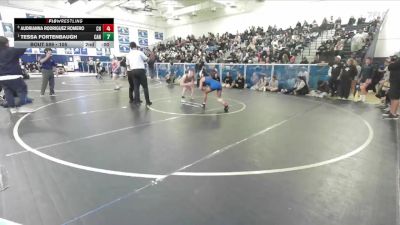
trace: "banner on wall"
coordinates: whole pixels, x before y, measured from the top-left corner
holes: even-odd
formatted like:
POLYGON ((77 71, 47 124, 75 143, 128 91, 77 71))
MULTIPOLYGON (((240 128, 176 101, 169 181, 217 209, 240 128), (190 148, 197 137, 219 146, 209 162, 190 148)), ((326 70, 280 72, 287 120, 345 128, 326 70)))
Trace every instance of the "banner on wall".
POLYGON ((9 37, 12 38, 14 36, 13 27, 12 23, 4 23, 3 21, 2 25, 4 34, 5 37, 9 37))
POLYGON ((88 48, 82 48, 80 52, 80 54, 85 55, 87 55, 88 54, 87 49, 88 48))
POLYGON ((45 16, 44 15, 40 15, 34 14, 26 13, 26 18, 45 18, 45 16))
POLYGON ((129 44, 129 36, 127 35, 123 35, 119 34, 118 39, 119 43, 122 44, 129 44))
POLYGON ((138 36, 139 46, 143 46, 147 47, 148 45, 148 31, 146 30, 140 30, 139 28, 138 32, 138 36))
POLYGON ((148 38, 148 31, 146 30, 138 30, 138 37, 141 38, 148 38))
POLYGON ((78 48, 74 48, 73 50, 73 54, 78 55, 80 54, 80 49, 78 48))
POLYGON ((120 27, 119 25, 118 30, 118 37, 119 47, 119 51, 125 53, 129 52, 129 28, 127 27, 120 27))
POLYGON ((158 40, 163 40, 163 33, 161 32, 155 32, 155 39, 158 40))
POLYGON ((142 46, 148 46, 148 39, 146 38, 139 38, 139 45, 142 46))
POLYGON ((120 44, 119 47, 119 51, 121 52, 128 53, 130 48, 129 49, 129 45, 127 44, 120 44))
POLYGON ((124 27, 118 26, 118 34, 127 35, 129 35, 129 28, 128 27, 124 27))

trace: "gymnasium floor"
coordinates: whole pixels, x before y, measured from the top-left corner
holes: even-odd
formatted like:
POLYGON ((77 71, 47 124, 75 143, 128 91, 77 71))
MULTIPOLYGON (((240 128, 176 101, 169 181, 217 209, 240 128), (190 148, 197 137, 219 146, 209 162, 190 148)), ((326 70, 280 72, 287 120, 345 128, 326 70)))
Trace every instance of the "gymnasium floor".
MULTIPOLYGON (((179 86, 168 87, 163 83, 151 82, 150 96, 154 104, 148 110, 144 105, 138 106, 128 104, 127 81, 121 91, 112 91, 113 85, 108 79, 100 83, 93 77, 57 78, 56 91, 59 96, 39 98, 40 79, 29 79, 30 96, 35 98, 33 106, 38 111, 27 115, 10 115, 6 109, 0 109, 0 163, 8 169, 10 188, 0 193, 0 217, 21 224, 43 225, 66 224, 105 225, 235 225, 252 224, 275 225, 388 225, 398 224, 399 138, 399 122, 381 120, 381 112, 372 105, 255 92, 246 90, 224 90, 223 95, 231 105, 229 113, 223 113, 223 109, 213 96, 205 110, 194 105, 181 105, 179 86)), ((200 103, 201 92, 197 91, 194 102, 200 103)))

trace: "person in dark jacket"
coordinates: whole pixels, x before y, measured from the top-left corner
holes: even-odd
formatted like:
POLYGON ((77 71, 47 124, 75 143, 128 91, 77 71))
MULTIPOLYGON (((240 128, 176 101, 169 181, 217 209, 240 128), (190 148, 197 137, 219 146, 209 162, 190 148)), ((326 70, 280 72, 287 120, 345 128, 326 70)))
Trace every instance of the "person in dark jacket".
POLYGON ((231 76, 230 72, 227 72, 227 74, 223 79, 223 87, 228 88, 232 88, 233 80, 232 76, 231 76))
POLYGON ((339 80, 338 79, 342 70, 343 66, 343 64, 341 61, 341 57, 336 55, 334 63, 332 64, 330 69, 331 73, 330 74, 329 85, 330 89, 331 97, 334 97, 337 93, 338 88, 339 84, 339 80))
POLYGON ((347 64, 343 67, 342 72, 339 79, 340 81, 340 83, 338 93, 339 98, 343 100, 348 99, 349 95, 350 95, 351 83, 357 75, 357 69, 355 65, 355 60, 351 58, 347 60, 347 64))
POLYGON ((368 87, 371 85, 373 76, 374 68, 372 64, 372 59, 368 57, 368 58, 365 59, 365 65, 363 65, 361 69, 359 82, 360 84, 360 89, 361 93, 360 96, 360 100, 365 103, 367 92, 368 87))
POLYGON ((24 48, 20 49, 11 47, 9 47, 9 42, 7 38, 3 36, 0 36, 0 85, 4 88, 5 96, 6 101, 11 113, 29 113, 34 111, 24 106, 24 105, 32 102, 32 99, 27 97, 28 91, 27 86, 23 79, 21 67, 19 63, 19 59, 24 53, 26 49, 24 48), (19 98, 19 102, 15 102, 15 95, 19 98))
POLYGON ((389 93, 388 93, 390 100, 390 110, 389 114, 385 115, 384 116, 385 119, 394 119, 396 120, 400 117, 397 113, 399 107, 400 93, 400 58, 399 60, 397 56, 392 56, 390 62, 388 66, 388 70, 390 71, 390 79, 389 77, 390 86, 389 93))
POLYGON ((238 76, 233 85, 233 88, 242 89, 244 88, 245 82, 244 78, 242 74, 238 72, 238 76))

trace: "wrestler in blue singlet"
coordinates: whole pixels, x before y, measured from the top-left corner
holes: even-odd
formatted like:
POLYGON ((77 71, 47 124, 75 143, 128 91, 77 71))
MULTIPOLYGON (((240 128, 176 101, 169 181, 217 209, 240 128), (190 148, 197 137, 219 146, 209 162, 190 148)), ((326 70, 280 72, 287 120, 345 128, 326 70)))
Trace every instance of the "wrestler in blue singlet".
POLYGON ((211 91, 218 90, 222 90, 222 87, 221 83, 208 76, 209 77, 205 77, 204 83, 205 85, 210 87, 211 91))

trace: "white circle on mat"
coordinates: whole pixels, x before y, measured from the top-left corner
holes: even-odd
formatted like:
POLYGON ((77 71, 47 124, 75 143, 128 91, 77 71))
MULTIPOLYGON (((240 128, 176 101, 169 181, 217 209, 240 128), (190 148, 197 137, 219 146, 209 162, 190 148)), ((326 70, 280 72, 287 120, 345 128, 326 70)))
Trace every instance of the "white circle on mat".
MULTIPOLYGON (((119 171, 105 169, 87 166, 66 161, 46 154, 30 146, 23 141, 19 134, 19 128, 22 122, 30 113, 23 116, 17 121, 13 129, 13 135, 18 144, 26 150, 47 160, 69 167, 87 171, 111 175, 152 179, 162 179, 168 176, 190 176, 207 177, 216 176, 214 177, 223 176, 236 176, 255 175, 264 174, 279 173, 295 171, 319 167, 337 162, 353 156, 361 152, 372 142, 374 135, 373 129, 369 123, 359 115, 333 105, 332 106, 358 117, 365 125, 368 131, 368 137, 360 146, 347 153, 334 158, 314 163, 291 167, 263 170, 241 171, 217 172, 176 172, 168 175, 162 174, 152 174, 138 173, 119 171)), ((87 96, 82 96, 68 99, 42 106, 34 111, 38 111, 51 105, 94 95, 89 95, 87 96)))

